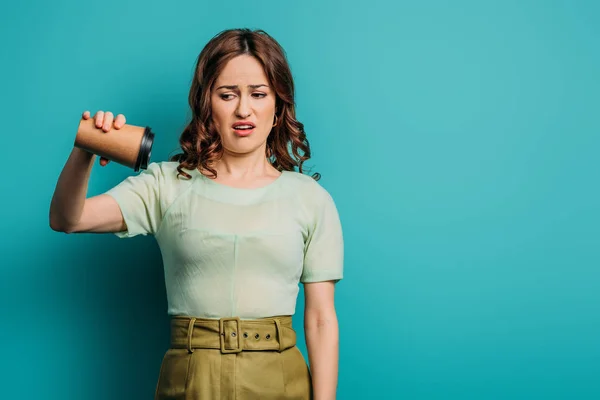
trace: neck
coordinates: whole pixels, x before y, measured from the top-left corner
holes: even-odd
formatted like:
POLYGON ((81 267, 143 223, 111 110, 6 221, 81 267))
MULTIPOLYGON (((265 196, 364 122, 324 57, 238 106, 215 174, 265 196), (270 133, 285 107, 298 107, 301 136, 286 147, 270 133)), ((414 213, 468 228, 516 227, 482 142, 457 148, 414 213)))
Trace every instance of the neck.
POLYGON ((224 151, 222 158, 215 163, 214 168, 217 172, 219 177, 227 177, 238 180, 250 179, 267 175, 272 175, 276 170, 269 162, 266 157, 264 151, 258 151, 248 154, 237 154, 224 151))

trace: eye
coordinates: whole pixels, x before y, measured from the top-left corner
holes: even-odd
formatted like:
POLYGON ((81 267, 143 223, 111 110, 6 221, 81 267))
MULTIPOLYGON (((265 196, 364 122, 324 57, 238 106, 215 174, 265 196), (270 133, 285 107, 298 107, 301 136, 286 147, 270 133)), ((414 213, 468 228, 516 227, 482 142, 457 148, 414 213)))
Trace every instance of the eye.
POLYGON ((221 94, 220 97, 221 99, 226 100, 230 100, 233 95, 231 94, 221 94))
POLYGON ((263 98, 267 96, 265 93, 253 93, 253 96, 256 98, 263 98))

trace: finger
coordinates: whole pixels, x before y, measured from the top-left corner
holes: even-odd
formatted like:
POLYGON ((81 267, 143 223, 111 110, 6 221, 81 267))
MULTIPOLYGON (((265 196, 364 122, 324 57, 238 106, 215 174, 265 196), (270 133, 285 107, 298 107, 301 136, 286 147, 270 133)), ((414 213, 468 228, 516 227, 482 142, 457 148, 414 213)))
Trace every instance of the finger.
POLYGON ((104 118, 104 112, 102 111, 98 111, 95 116, 95 125, 97 128, 101 128, 103 124, 104 118))
POLYGON ((82 115, 82 118, 87 120, 88 119, 90 118, 90 111, 84 111, 82 115))
POLYGON ((106 111, 104 115, 104 119, 103 123, 102 128, 105 132, 108 132, 112 127, 112 126, 114 119, 113 113, 109 111, 106 111))
POLYGON ((120 129, 126 123, 126 119, 124 115, 123 114, 119 114, 115 119, 114 126, 116 129, 120 129))
POLYGON ((101 157, 100 160, 100 165, 102 166, 106 166, 109 162, 109 160, 103 157, 101 157))

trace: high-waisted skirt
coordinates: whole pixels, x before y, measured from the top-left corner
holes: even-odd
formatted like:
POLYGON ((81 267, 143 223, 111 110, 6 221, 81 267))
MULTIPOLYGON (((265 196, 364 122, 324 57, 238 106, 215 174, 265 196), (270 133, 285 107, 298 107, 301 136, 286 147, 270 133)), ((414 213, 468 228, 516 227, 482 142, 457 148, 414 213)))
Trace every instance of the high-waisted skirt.
POLYGON ((237 318, 207 319, 177 316, 171 318, 171 343, 163 358, 156 387, 155 400, 230 400, 237 399, 250 400, 254 399, 267 400, 307 400, 312 398, 311 377, 306 360, 296 345, 296 334, 292 326, 292 316, 286 316, 249 320, 241 320, 237 318))

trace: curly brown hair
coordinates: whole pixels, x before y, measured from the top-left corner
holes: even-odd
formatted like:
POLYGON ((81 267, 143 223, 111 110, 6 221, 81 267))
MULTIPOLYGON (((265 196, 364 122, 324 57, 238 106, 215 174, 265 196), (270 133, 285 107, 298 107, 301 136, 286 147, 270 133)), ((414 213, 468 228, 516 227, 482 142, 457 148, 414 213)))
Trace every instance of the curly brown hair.
MULTIPOLYGON (((170 161, 179 161, 178 174, 191 178, 183 169, 193 170, 199 167, 204 171, 209 171, 215 179, 218 173, 213 167, 215 161, 221 158, 223 149, 220 137, 213 124, 211 110, 211 91, 218 76, 228 61, 237 56, 246 54, 254 57, 262 64, 266 75, 276 94, 275 104, 277 123, 268 136, 266 146, 266 156, 271 164, 278 170, 294 171, 297 166, 298 172, 303 173, 303 165, 311 156, 310 146, 304 131, 304 125, 295 118, 294 85, 291 71, 284 50, 276 40, 262 30, 238 29, 229 29, 216 34, 205 46, 198 57, 188 99, 192 114, 192 119, 180 136, 179 142, 182 152, 171 157, 170 161)), ((320 179, 320 174, 316 173, 312 175, 315 180, 320 179)))

